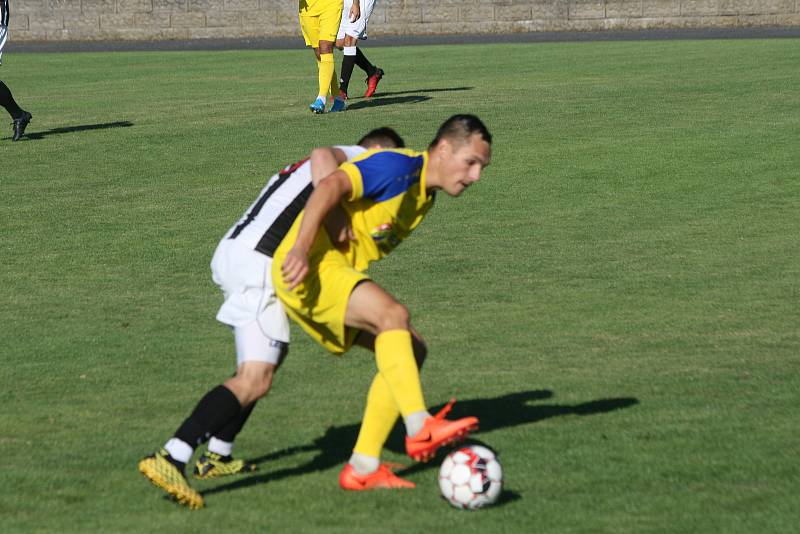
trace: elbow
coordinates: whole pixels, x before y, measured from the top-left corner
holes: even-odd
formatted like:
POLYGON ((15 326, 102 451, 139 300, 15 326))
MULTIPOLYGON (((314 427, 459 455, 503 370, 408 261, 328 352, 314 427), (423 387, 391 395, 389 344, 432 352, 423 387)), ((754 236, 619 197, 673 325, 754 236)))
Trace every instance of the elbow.
POLYGON ((326 150, 322 148, 316 148, 312 150, 310 156, 310 160, 312 167, 323 164, 328 160, 326 152, 326 150))

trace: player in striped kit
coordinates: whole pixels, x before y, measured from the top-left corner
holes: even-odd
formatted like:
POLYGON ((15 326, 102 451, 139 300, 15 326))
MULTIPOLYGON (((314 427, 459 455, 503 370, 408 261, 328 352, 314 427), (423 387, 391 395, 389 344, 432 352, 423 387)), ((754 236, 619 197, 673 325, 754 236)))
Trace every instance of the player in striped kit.
MULTIPOLYGON (((32 118, 32 114, 20 108, 14 99, 10 90, 4 82, 0 79, 0 106, 6 109, 12 118, 12 127, 13 129, 12 140, 16 141, 20 139, 32 118)), ((7 41, 8 35, 8 27, 10 15, 8 0, 0 0, 0 66, 2 66, 2 59, 3 49, 7 41)))
MULTIPOLYGON (((254 470, 256 466, 232 457, 233 440, 241 430, 258 400, 270 390, 274 374, 288 353, 289 329, 286 313, 274 293, 270 275, 273 254, 303 208, 316 182, 334 171, 338 165, 372 148, 403 148, 403 140, 391 128, 379 128, 368 133, 357 145, 315 149, 310 157, 288 166, 272 177, 242 218, 227 232, 215 251, 211 264, 213 278, 223 292, 225 299, 216 318, 233 329, 237 358, 237 374, 208 392, 161 450, 139 462, 139 470, 156 485, 190 508, 200 508, 204 505, 202 496, 188 484, 183 472, 196 447, 208 440, 208 449, 195 464, 195 478, 205 479, 254 470)), ((350 235, 342 212, 326 220, 326 227, 334 242, 344 242, 350 235)))
POLYGON ((374 94, 379 82, 385 74, 382 69, 372 64, 366 57, 358 46, 358 40, 367 40, 367 26, 373 11, 375 0, 344 0, 344 6, 341 22, 336 40, 336 47, 343 51, 343 56, 339 86, 340 90, 339 94, 340 98, 347 100, 348 87, 354 66, 358 65, 367 75, 367 89, 363 97, 370 97, 374 94))
POLYGON ((9 4, 8 0, 0 0, 0 65, 2 65, 2 54, 3 48, 7 40, 8 32, 8 28, 10 17, 9 4))

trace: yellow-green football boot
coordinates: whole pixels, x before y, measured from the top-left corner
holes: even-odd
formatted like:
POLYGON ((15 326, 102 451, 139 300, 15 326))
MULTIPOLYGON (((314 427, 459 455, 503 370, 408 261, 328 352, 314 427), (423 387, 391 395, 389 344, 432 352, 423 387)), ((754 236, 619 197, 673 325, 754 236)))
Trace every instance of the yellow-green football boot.
POLYGON ((157 452, 142 459, 138 465, 139 471, 155 485, 163 490, 179 503, 193 509, 203 508, 204 504, 202 496, 190 486, 184 475, 179 468, 166 458, 170 455, 166 450, 162 449, 157 452))
POLYGON ((195 465, 194 474, 194 478, 205 480, 213 478, 255 471, 258 465, 239 459, 227 458, 212 452, 208 451, 200 456, 195 465))

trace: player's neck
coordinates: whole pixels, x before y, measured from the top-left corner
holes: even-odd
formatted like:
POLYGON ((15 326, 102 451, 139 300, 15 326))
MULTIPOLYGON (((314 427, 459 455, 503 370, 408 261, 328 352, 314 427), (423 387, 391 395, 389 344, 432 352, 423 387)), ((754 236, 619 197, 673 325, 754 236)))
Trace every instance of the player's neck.
POLYGON ((433 149, 428 151, 428 161, 425 176, 425 186, 427 191, 434 191, 440 188, 440 174, 439 170, 440 164, 440 156, 437 150, 433 149))

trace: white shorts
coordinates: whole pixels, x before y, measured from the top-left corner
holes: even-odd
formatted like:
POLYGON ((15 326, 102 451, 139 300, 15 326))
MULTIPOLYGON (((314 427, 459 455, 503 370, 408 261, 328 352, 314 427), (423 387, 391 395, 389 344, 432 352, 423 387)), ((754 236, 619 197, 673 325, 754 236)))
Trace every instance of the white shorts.
POLYGON ((235 239, 223 239, 218 245, 211 262, 212 278, 222 291, 225 299, 216 316, 217 320, 234 328, 238 363, 245 361, 266 361, 277 364, 281 353, 289 343, 289 327, 288 318, 272 287, 271 278, 272 259, 261 253, 251 249, 235 239))
POLYGON ((0 66, 2 63, 2 57, 3 49, 7 41, 8 35, 8 30, 6 26, 0 25, 0 66))
POLYGON ((360 0, 361 15, 358 20, 353 23, 349 22, 349 14, 354 0, 344 0, 344 5, 342 13, 342 19, 337 36, 337 40, 343 39, 347 35, 362 40, 367 39, 367 25, 373 10, 375 0, 360 0))
POLYGON ((245 362, 249 362, 253 361, 258 362, 268 363, 276 366, 280 365, 283 359, 288 352, 288 343, 272 339, 265 334, 258 321, 253 321, 244 326, 235 326, 233 329, 237 359, 237 368, 245 362))

